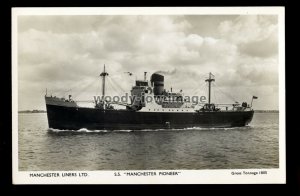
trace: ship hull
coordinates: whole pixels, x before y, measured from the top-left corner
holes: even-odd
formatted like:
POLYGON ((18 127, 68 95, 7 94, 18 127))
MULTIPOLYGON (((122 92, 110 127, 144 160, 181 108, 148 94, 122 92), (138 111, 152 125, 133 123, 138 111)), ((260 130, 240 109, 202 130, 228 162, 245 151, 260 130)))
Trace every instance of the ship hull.
POLYGON ((250 123, 253 117, 254 111, 220 111, 198 112, 142 112, 126 110, 103 110, 95 108, 70 107, 46 104, 49 128, 59 129, 76 130, 84 128, 91 130, 129 130, 152 129, 158 129, 200 127, 225 127, 223 128, 245 126, 250 123))

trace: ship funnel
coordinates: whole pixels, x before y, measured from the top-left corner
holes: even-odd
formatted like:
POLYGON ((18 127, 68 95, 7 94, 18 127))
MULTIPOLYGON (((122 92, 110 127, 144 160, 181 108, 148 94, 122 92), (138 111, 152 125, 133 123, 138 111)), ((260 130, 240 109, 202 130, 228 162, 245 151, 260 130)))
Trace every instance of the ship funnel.
POLYGON ((164 76, 156 73, 155 73, 151 75, 151 80, 150 78, 151 84, 154 87, 153 92, 154 90, 154 95, 162 95, 164 90, 164 76))

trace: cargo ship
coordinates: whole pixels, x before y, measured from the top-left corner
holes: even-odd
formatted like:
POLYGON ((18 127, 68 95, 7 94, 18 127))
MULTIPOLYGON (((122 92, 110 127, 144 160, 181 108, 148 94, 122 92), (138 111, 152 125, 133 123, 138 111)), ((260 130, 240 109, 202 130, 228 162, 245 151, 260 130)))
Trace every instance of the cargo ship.
POLYGON ((210 73, 205 81, 208 83, 208 90, 207 94, 208 98, 205 103, 200 103, 194 104, 184 98, 182 91, 178 92, 167 91, 164 87, 164 75, 157 73, 152 74, 149 82, 147 79, 147 72, 144 72, 144 80, 136 80, 134 85, 131 90, 131 96, 130 103, 116 102, 105 100, 105 81, 109 74, 105 70, 105 65, 103 71, 100 75, 102 82, 102 96, 98 99, 93 99, 94 107, 85 107, 79 106, 77 101, 73 100, 70 94, 68 99, 45 94, 45 99, 47 114, 49 128, 67 130, 78 130, 83 128, 91 130, 130 130, 153 129, 180 129, 197 127, 210 128, 218 128, 239 127, 248 125, 252 120, 254 113, 252 106, 252 101, 258 97, 252 96, 251 105, 244 102, 242 104, 236 103, 224 105, 211 102, 211 83, 215 81, 214 75, 210 73), (125 107, 121 109, 116 109, 114 105, 121 105, 125 107))

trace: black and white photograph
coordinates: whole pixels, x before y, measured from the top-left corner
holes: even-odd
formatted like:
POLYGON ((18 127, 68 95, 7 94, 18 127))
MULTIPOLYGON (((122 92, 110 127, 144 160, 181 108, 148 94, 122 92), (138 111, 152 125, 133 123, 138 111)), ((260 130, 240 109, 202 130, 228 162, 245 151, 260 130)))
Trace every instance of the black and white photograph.
POLYGON ((285 183, 285 81, 284 8, 280 7, 174 8, 108 8, 12 8, 12 15, 13 145, 13 183, 18 184, 209 184, 285 183))

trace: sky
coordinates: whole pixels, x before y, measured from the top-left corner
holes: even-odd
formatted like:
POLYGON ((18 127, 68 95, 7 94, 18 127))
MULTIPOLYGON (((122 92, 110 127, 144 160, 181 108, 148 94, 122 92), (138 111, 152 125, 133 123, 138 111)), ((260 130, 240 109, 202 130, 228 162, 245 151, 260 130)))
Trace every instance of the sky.
POLYGON ((182 90, 187 95, 207 96, 207 85, 204 81, 210 72, 215 76, 215 82, 212 86, 212 103, 250 102, 253 95, 258 97, 253 104, 253 109, 278 110, 279 83, 278 72, 278 19, 276 15, 158 15, 151 16, 143 15, 122 16, 118 15, 96 15, 88 16, 64 15, 58 16, 24 15, 18 17, 18 47, 18 106, 20 110, 45 109, 44 96, 47 88, 48 95, 68 97, 68 94, 72 94, 75 100, 93 100, 93 96, 101 94, 101 81, 99 75, 102 71, 105 63, 108 74, 106 95, 121 95, 130 90, 136 79, 143 79, 143 75, 146 71, 148 80, 152 73, 159 71, 165 75, 165 89, 182 90), (132 73, 131 77, 128 72, 132 73))

